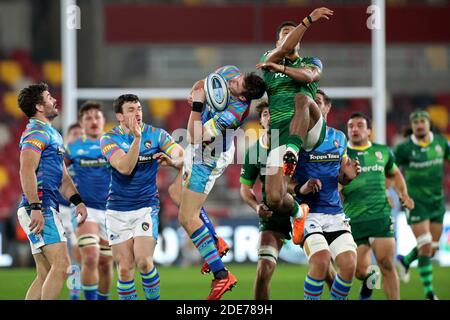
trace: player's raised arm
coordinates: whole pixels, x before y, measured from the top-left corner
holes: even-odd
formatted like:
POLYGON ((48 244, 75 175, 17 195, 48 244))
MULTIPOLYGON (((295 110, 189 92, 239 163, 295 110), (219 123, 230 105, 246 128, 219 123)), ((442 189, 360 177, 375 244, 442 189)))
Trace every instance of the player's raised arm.
POLYGON ((258 64, 257 67, 259 69, 265 69, 271 72, 276 73, 280 73, 285 74, 295 81, 304 84, 315 82, 320 80, 322 72, 322 65, 321 61, 317 58, 312 58, 310 64, 303 67, 298 68, 290 67, 272 62, 263 62, 258 64))
POLYGON ((329 20, 331 15, 333 15, 333 11, 327 8, 323 7, 314 10, 309 16, 304 18, 301 23, 293 30, 292 30, 284 40, 282 44, 273 50, 267 55, 266 62, 272 62, 277 63, 287 55, 294 50, 296 46, 300 43, 303 36, 306 31, 313 22, 317 21, 322 18, 329 20))

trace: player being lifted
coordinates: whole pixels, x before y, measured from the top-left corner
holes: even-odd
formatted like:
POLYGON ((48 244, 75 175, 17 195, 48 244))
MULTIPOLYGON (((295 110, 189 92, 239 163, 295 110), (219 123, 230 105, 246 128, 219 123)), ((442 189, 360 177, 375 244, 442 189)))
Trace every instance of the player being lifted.
POLYGON ((294 218, 294 228, 298 229, 297 235, 303 230, 303 216, 307 214, 303 212, 291 195, 287 193, 288 180, 283 176, 292 176, 295 170, 298 154, 301 148, 309 152, 322 143, 325 136, 326 124, 317 105, 314 100, 316 95, 317 85, 322 73, 322 63, 318 58, 312 57, 301 58, 299 54, 299 44, 307 28, 314 22, 320 19, 328 19, 334 12, 326 8, 320 8, 315 10, 297 26, 294 22, 285 22, 278 28, 276 48, 265 53, 257 67, 263 70, 263 75, 266 82, 271 118, 270 129, 272 142, 277 135, 279 140, 271 144, 267 164, 268 169, 273 174, 267 175, 266 180, 267 206, 273 211, 289 214, 294 218))
POLYGON ((79 121, 85 134, 67 145, 66 164, 74 172, 73 179, 87 207, 88 217, 83 226, 77 228, 78 244, 81 255, 81 287, 87 300, 108 300, 109 293, 113 272, 112 268, 113 264, 111 249, 108 244, 108 238, 106 232, 106 203, 111 177, 111 169, 101 152, 100 139, 104 132, 105 119, 101 104, 94 101, 88 101, 82 105, 79 111, 79 121))
MULTIPOLYGON (((342 132, 327 126, 325 140, 313 151, 299 153, 299 165, 294 175, 294 181, 290 183, 289 191, 294 193, 298 202, 307 204, 311 211, 306 219, 304 233, 303 248, 308 258, 310 268, 304 283, 304 300, 320 300, 325 278, 333 278, 330 293, 332 300, 346 300, 350 290, 356 267, 356 245, 353 239, 347 217, 344 212, 339 194, 338 184, 348 184, 359 174, 361 169, 358 160, 349 160, 346 154, 346 148, 347 144, 345 136, 342 132), (337 275, 331 264, 332 259, 339 269, 337 275)), ((323 91, 318 91, 317 100, 324 118, 326 119, 332 103, 323 91)), ((298 230, 293 229, 293 238, 299 237, 295 234, 298 230)))
POLYGON ((367 116, 361 113, 353 113, 347 123, 349 142, 347 152, 351 159, 359 159, 363 172, 350 184, 346 186, 341 190, 344 200, 344 211, 349 216, 353 236, 357 245, 357 262, 356 277, 363 282, 359 298, 365 300, 370 299, 373 287, 367 283, 377 277, 376 270, 369 270, 371 264, 371 249, 373 251, 382 275, 383 287, 387 299, 394 300, 400 299, 400 290, 394 261, 395 249, 394 226, 391 214, 391 209, 386 196, 386 178, 392 179, 394 187, 403 205, 410 210, 415 204, 408 195, 407 187, 402 174, 395 164, 393 155, 387 146, 370 142, 371 122, 367 116))
POLYGON ((208 229, 200 218, 199 214, 216 179, 221 176, 228 165, 232 162, 234 154, 234 138, 226 135, 226 129, 238 129, 243 123, 249 112, 251 100, 261 98, 266 90, 264 80, 252 73, 244 75, 236 66, 225 66, 215 71, 227 81, 230 92, 230 100, 226 109, 220 112, 209 106, 204 107, 205 103, 204 80, 197 81, 187 101, 192 102, 192 109, 188 123, 188 132, 190 144, 187 148, 183 166, 183 181, 179 217, 179 221, 190 237, 196 247, 214 275, 212 286, 208 299, 213 300, 220 299, 224 293, 232 288, 237 282, 236 277, 226 269, 223 263, 208 229), (220 145, 219 151, 214 146, 220 145))
POLYGON ((176 144, 171 136, 162 129, 143 123, 142 118, 142 109, 138 96, 130 94, 126 94, 118 97, 114 102, 114 109, 119 125, 102 136, 101 141, 102 152, 112 167, 112 178, 107 201, 106 223, 109 242, 112 248, 113 257, 118 266, 118 278, 117 287, 120 300, 136 300, 137 296, 134 282, 135 264, 141 274, 144 293, 147 300, 155 300, 160 298, 160 278, 153 261, 153 256, 158 235, 159 214, 159 196, 156 183, 156 177, 159 166, 161 152, 169 156, 164 158, 164 162, 176 167, 181 167, 183 152, 182 148, 176 144))
POLYGON ((81 215, 80 224, 84 223, 87 216, 86 208, 72 180, 68 174, 64 161, 64 151, 63 139, 57 130, 52 127, 51 122, 58 116, 57 101, 51 95, 46 84, 42 83, 28 86, 19 92, 18 103, 20 108, 30 120, 20 139, 20 176, 23 193, 17 214, 20 225, 29 238, 31 249, 36 265, 37 276, 26 293, 26 300, 39 300, 58 299, 67 276, 70 260, 63 227, 58 212, 58 203, 57 199, 60 187, 63 196, 76 206, 76 214, 81 215))
POLYGON ((398 145, 395 150, 396 163, 404 169, 406 180, 410 194, 415 203, 414 209, 410 211, 407 220, 417 240, 417 245, 405 256, 398 256, 398 262, 401 278, 405 281, 409 280, 408 270, 410 265, 414 260, 418 259, 418 269, 421 281, 424 287, 426 299, 436 300, 432 284, 432 269, 431 258, 439 248, 439 243, 442 232, 445 209, 445 201, 443 189, 444 167, 445 160, 450 160, 450 146, 448 140, 440 134, 435 134, 430 130, 431 124, 429 114, 425 111, 416 111, 411 114, 409 119, 412 130, 406 141, 398 145))

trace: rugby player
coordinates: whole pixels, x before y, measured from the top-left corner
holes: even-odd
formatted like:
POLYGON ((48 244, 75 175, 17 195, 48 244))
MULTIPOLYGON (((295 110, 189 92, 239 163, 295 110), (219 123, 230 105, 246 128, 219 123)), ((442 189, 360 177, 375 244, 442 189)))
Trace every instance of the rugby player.
POLYGON ((439 243, 443 228, 443 221, 445 213, 445 201, 443 188, 444 168, 444 161, 450 159, 450 146, 448 140, 442 135, 433 133, 430 129, 431 123, 429 113, 420 109, 412 113, 409 118, 412 129, 408 136, 406 141, 396 146, 394 152, 397 164, 404 169, 406 181, 411 196, 414 200, 416 206, 408 213, 407 220, 417 240, 417 245, 405 256, 397 256, 401 279, 405 281, 409 280, 408 270, 410 265, 414 260, 418 259, 418 269, 426 298, 432 300, 437 299, 432 286, 433 276, 431 259, 439 248, 439 243))
POLYGON ((169 162, 176 167, 180 167, 183 159, 183 150, 165 130, 143 123, 142 119, 143 115, 141 103, 136 95, 130 94, 125 94, 118 97, 113 103, 115 114, 119 124, 101 137, 101 144, 102 152, 112 167, 112 174, 111 183, 107 200, 106 224, 109 243, 112 248, 113 257, 118 266, 118 278, 117 287, 120 300, 137 300, 137 295, 134 282, 135 264, 141 274, 143 289, 147 300, 155 300, 160 298, 160 278, 153 261, 153 256, 158 236, 159 212, 159 196, 156 183, 156 177, 160 162, 169 162), (162 153, 169 155, 160 160, 162 153))
POLYGON ((226 135, 226 129, 236 130, 242 125, 249 113, 251 100, 261 98, 266 90, 264 80, 252 73, 244 74, 236 66, 224 66, 215 71, 227 80, 227 82, 231 95, 227 108, 220 112, 208 105, 204 108, 206 97, 203 87, 204 80, 197 81, 194 85, 188 100, 192 107, 188 123, 188 132, 190 144, 187 148, 183 166, 183 178, 179 217, 179 221, 189 236, 214 275, 208 300, 217 300, 237 283, 236 277, 226 269, 223 263, 208 229, 198 215, 216 179, 221 176, 228 165, 232 162, 234 154, 234 147, 233 136, 226 135))
POLYGON ((80 226, 84 222, 87 216, 87 211, 82 199, 68 173, 63 160, 65 151, 61 134, 50 124, 58 115, 57 100, 49 93, 47 84, 41 83, 31 85, 21 90, 18 97, 18 104, 23 113, 29 118, 29 122, 20 139, 20 177, 23 194, 17 213, 20 225, 29 238, 32 253, 36 264, 37 276, 29 288, 26 295, 27 300, 41 300, 55 299, 59 297, 65 281, 70 263, 64 230, 58 212, 58 195, 60 187, 62 195, 75 205, 76 216, 80 215, 79 222, 80 226))
POLYGON ((350 218, 350 223, 355 241, 357 245, 357 262, 356 277, 363 282, 359 298, 366 300, 371 298, 373 286, 367 282, 378 275, 372 273, 376 270, 369 270, 371 264, 371 251, 373 251, 382 275, 383 288, 387 299, 394 300, 400 299, 400 290, 394 261, 395 249, 395 242, 394 223, 391 214, 391 207, 386 196, 386 177, 392 179, 394 187, 403 205, 409 209, 413 209, 414 203, 408 194, 407 187, 402 174, 395 164, 393 155, 387 146, 370 142, 369 138, 371 133, 371 121, 367 116, 361 113, 353 113, 347 123, 349 142, 347 152, 351 159, 359 159, 363 172, 350 184, 342 188, 342 194, 344 198, 344 211, 350 218))

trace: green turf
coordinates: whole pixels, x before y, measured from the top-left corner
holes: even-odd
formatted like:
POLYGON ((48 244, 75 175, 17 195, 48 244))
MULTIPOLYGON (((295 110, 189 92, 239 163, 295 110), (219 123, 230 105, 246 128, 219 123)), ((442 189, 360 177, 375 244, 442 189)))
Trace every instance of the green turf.
MULTIPOLYGON (((204 299, 208 295, 211 277, 200 274, 199 267, 166 267, 158 266, 161 279, 161 298, 174 300, 191 299, 204 299)), ((271 286, 271 299, 303 299, 303 282, 307 270, 306 266, 301 266, 285 264, 279 264, 273 278, 271 286)), ((0 269, 0 299, 23 299, 27 289, 33 279, 35 274, 33 269, 0 269)), ((238 286, 224 295, 223 299, 252 299, 252 292, 256 265, 252 264, 245 265, 230 265, 229 269, 238 277, 238 286)), ((450 300, 450 268, 434 266, 434 289, 440 299, 450 300)), ((401 284, 401 299, 423 299, 423 290, 416 270, 414 268, 411 272, 411 281, 407 284, 401 284)), ((356 280, 350 294, 350 299, 357 299, 360 283, 356 280)), ((373 299, 384 299, 384 290, 374 290, 373 299)), ((139 296, 142 300, 143 296, 141 288, 140 277, 136 276, 136 281, 139 296)), ((68 290, 66 287, 62 294, 62 299, 69 299, 68 290)), ((329 299, 328 289, 324 289, 323 299, 329 299)), ((114 284, 112 298, 117 300, 117 294, 114 284)))

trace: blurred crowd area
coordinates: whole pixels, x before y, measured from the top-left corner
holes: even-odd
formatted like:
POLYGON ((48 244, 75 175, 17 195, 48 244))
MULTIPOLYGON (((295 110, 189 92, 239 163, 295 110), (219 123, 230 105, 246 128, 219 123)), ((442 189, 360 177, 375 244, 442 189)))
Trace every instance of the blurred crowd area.
MULTIPOLYGON (((107 37, 107 5, 128 5, 159 4, 185 6, 208 4, 259 6, 263 5, 290 6, 299 12, 299 21, 306 12, 297 6, 368 5, 370 1, 345 1, 285 0, 281 1, 207 0, 186 0, 154 1, 132 0, 97 1, 79 0, 77 4, 81 7, 82 26, 78 33, 78 86, 85 87, 189 88, 194 82, 221 65, 234 64, 246 71, 252 71, 260 56, 274 45, 275 36, 273 31, 273 42, 263 40, 247 43, 231 40, 225 43, 205 42, 134 43, 111 40, 107 37)), ((0 220, 14 220, 16 209, 21 193, 19 174, 19 138, 28 121, 17 106, 17 94, 20 89, 32 83, 43 81, 47 82, 53 95, 62 104, 62 69, 60 52, 59 1, 3 0, 0 4, 0 220)), ((431 42, 388 42, 386 59, 387 65, 387 143, 391 147, 403 139, 403 130, 408 124, 409 113, 416 109, 427 109, 437 130, 450 137, 450 41, 431 42)), ((324 64, 324 74, 320 87, 371 86, 371 59, 370 42, 327 43, 309 42, 306 36, 302 54, 319 56, 324 64)), ((235 164, 230 166, 216 184, 207 202, 208 212, 214 217, 250 217, 255 214, 240 200, 239 189, 240 165, 235 164)), ((185 128, 190 110, 185 100, 164 99, 143 100, 145 122, 165 129, 170 132, 179 128, 185 128)), ((346 132, 346 121, 352 112, 361 111, 371 115, 371 101, 367 99, 339 99, 333 101, 333 108, 329 117, 329 125, 346 132)), ((162 217, 175 218, 178 211, 168 196, 167 189, 177 173, 172 170, 160 170, 158 181, 161 197, 162 217)), ((423 6, 449 6, 450 0, 387 0, 388 7, 407 6, 411 4, 423 6)), ((112 109, 112 100, 102 101, 107 119, 106 131, 117 124, 112 109)), ((256 113, 253 109, 244 129, 258 129, 259 125, 256 113)), ((450 199, 450 172, 447 166, 445 184, 446 196, 450 199)), ((61 128, 61 116, 54 121, 55 128, 61 128)), ((161 26, 162 37, 170 26, 161 26)), ((416 27, 418 21, 404 21, 416 27)))

